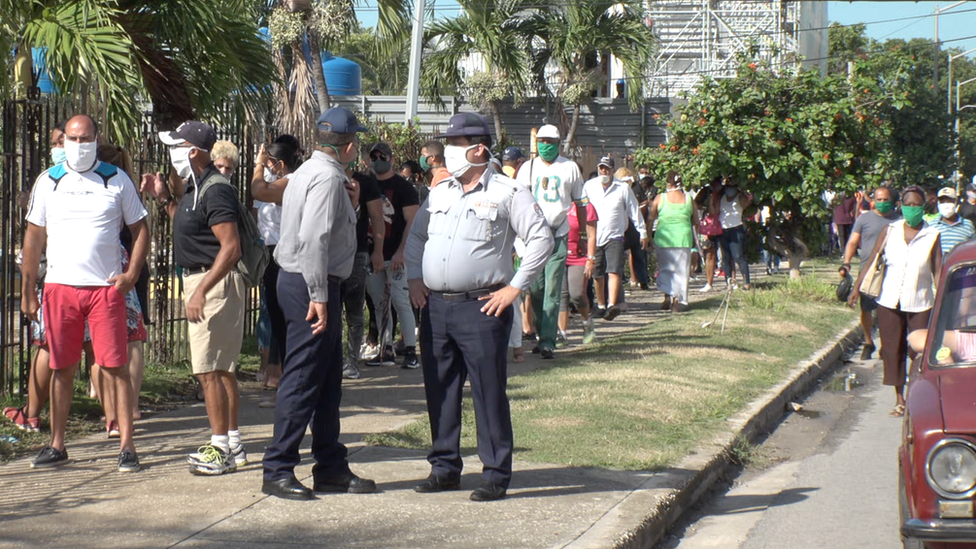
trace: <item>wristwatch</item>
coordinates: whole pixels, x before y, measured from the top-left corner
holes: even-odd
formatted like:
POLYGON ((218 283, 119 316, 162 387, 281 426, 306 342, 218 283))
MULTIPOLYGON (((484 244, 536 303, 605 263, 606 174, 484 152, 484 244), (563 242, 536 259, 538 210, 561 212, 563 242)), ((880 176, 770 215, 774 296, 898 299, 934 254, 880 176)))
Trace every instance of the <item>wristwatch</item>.
POLYGON ((174 200, 171 195, 164 200, 158 202, 159 206, 163 208, 164 208, 174 201, 174 200))
POLYGON ((595 257, 597 256, 587 256, 587 261, 591 261, 595 262, 597 258, 595 257))

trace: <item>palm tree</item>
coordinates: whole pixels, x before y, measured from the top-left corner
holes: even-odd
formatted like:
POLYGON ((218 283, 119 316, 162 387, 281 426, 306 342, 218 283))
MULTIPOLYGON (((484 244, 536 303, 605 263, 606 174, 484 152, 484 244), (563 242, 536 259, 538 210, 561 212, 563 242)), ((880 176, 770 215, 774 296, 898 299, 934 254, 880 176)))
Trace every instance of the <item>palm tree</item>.
MULTIPOLYGON (((214 0, 204 3, 193 0, 172 0, 165 2, 143 0, 0 0, 0 52, 19 51, 22 57, 33 47, 45 48, 47 68, 60 92, 81 102, 82 108, 103 119, 106 133, 119 143, 131 143, 141 132, 140 99, 152 101, 157 124, 165 130, 195 116, 216 116, 229 97, 251 114, 263 108, 274 74, 268 48, 257 34, 257 17, 253 2, 246 0, 214 0)), ((13 90, 10 73, 0 75, 0 94, 8 98, 13 90)))
POLYGON ((481 98, 493 117, 497 143, 503 139, 498 105, 501 98, 510 95, 518 102, 523 98, 532 80, 532 59, 530 51, 532 14, 529 9, 539 3, 534 0, 459 0, 463 13, 455 18, 436 21, 427 28, 424 39, 426 52, 421 73, 421 85, 425 96, 439 103, 441 94, 466 89, 474 99, 481 98), (465 75, 461 66, 464 60, 480 58, 484 70, 465 75))
POLYGON ((621 61, 628 76, 627 95, 631 108, 635 110, 642 105, 644 92, 644 75, 652 56, 655 38, 645 21, 641 0, 575 0, 571 2, 551 0, 551 6, 537 15, 534 22, 539 36, 544 42, 544 47, 537 51, 537 67, 555 67, 556 98, 564 105, 571 105, 574 111, 564 145, 564 154, 568 154, 574 144, 580 116, 581 104, 589 100, 604 79, 600 65, 608 62, 610 54, 621 61))

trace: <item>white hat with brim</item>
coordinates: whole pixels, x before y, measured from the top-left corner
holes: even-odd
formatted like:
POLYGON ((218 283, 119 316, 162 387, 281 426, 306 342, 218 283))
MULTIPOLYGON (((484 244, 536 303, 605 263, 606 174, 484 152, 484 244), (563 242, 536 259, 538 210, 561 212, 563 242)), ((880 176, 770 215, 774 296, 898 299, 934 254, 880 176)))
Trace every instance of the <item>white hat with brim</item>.
POLYGON ((536 139, 560 139, 559 131, 557 127, 550 124, 548 124, 541 127, 538 131, 536 135, 536 139))

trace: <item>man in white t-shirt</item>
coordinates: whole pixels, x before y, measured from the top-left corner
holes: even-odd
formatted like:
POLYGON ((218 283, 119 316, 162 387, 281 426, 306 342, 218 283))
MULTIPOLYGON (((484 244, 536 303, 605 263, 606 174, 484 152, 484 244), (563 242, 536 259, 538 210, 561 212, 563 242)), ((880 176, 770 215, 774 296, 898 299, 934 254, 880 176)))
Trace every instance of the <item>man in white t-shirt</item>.
MULTIPOLYGON (((600 308, 605 310, 604 320, 613 320, 620 312, 617 302, 619 297, 620 283, 625 257, 624 236, 631 220, 639 235, 646 235, 645 222, 638 201, 629 185, 613 177, 614 159, 609 155, 600 158, 598 165, 598 177, 584 183, 584 193, 596 211, 600 221, 596 239, 597 257, 594 275, 596 286, 596 296, 600 308)), ((647 249, 647 236, 641 236, 641 249, 647 249)))
MULTIPOLYGON (((566 268, 568 224, 567 211, 575 204, 579 219, 587 219, 585 208, 587 202, 583 190, 583 181, 579 167, 573 162, 558 154, 560 138, 559 131, 554 125, 543 125, 537 133, 537 145, 539 156, 520 168, 516 180, 532 192, 553 232, 555 243, 552 253, 544 270, 532 284, 530 291, 541 356, 546 359, 554 358, 560 300, 566 268)), ((587 223, 588 251, 588 261, 595 261, 596 223, 587 223)))
POLYGON ((53 371, 50 408, 52 440, 29 465, 33 468, 54 467, 66 463, 65 429, 74 389, 74 378, 81 355, 86 321, 89 327, 96 362, 110 379, 116 395, 121 435, 118 469, 123 472, 139 471, 140 467, 132 439, 132 396, 128 370, 126 312, 125 294, 134 287, 148 253, 149 233, 145 220, 147 212, 141 203, 134 184, 121 169, 97 160, 97 125, 88 115, 76 115, 65 126, 65 162, 53 167, 39 177, 32 192, 27 218, 28 223, 23 250, 22 283, 22 311, 36 321, 39 305, 35 289, 41 252, 46 244, 47 272, 43 295, 45 324, 50 353, 50 367, 53 371), (133 247, 128 270, 122 273, 120 231, 123 223, 129 226, 133 237, 133 247))

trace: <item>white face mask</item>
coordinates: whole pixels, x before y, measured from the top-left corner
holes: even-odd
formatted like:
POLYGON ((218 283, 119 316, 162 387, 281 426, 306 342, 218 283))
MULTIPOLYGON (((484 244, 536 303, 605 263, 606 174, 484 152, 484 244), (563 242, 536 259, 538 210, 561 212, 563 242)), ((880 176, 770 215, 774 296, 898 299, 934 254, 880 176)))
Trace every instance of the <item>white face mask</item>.
POLYGON ((956 204, 952 203, 938 203, 938 209, 941 216, 946 218, 950 218, 956 214, 957 208, 956 204))
POLYGON ((466 152, 479 146, 473 145, 468 147, 447 145, 444 152, 446 168, 455 179, 459 178, 471 167, 487 166, 488 162, 475 164, 468 161, 466 157, 466 152))
POLYGON ((273 184, 278 178, 270 168, 264 167, 264 178, 265 182, 269 184, 273 184))
POLYGON ((609 183, 613 180, 612 179, 610 175, 600 175, 599 177, 601 184, 605 186, 611 184, 609 183))
POLYGON ((191 151, 195 149, 195 147, 174 147, 169 150, 172 165, 176 170, 179 177, 185 179, 189 178, 192 173, 192 170, 189 156, 191 151))
POLYGON ((65 157, 69 167, 78 172, 84 172, 90 170, 95 164, 96 160, 97 146, 96 142, 81 143, 73 141, 66 140, 64 146, 65 157))

